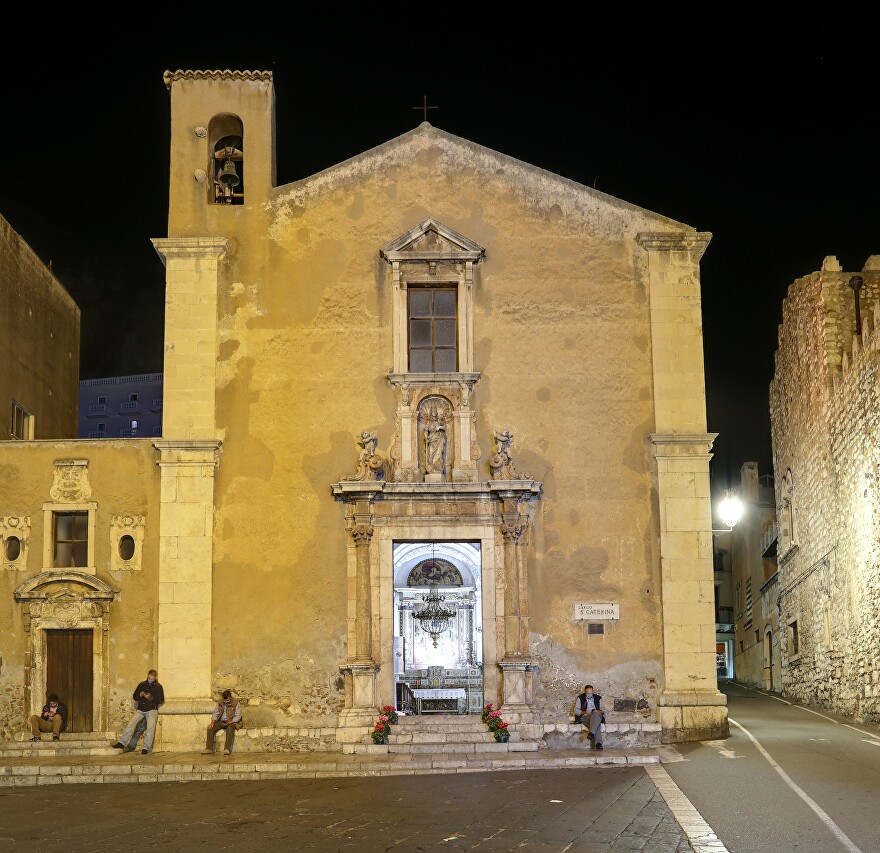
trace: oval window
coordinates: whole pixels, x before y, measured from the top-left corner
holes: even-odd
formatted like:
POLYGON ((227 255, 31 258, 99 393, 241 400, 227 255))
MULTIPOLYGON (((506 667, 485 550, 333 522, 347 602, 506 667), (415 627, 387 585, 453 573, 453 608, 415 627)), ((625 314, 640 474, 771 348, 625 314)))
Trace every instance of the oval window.
POLYGON ((127 561, 131 560, 134 555, 135 547, 135 543, 133 537, 130 535, 123 535, 119 541, 119 555, 122 560, 127 561))
POLYGON ((17 560, 21 553, 21 540, 15 536, 8 536, 5 541, 5 554, 8 561, 13 562, 17 560))

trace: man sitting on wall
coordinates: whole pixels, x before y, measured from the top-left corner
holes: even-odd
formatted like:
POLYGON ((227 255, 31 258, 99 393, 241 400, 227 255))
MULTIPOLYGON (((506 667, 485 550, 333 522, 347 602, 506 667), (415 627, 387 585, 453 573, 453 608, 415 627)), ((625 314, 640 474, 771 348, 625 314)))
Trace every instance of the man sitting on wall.
POLYGON ((47 702, 44 706, 40 715, 31 715, 30 720, 32 731, 32 741, 41 741, 41 732, 53 732, 52 741, 60 741, 60 732, 66 728, 68 710, 65 704, 60 701, 57 694, 53 693, 48 695, 47 702))
POLYGON ((236 731, 242 724, 242 708, 240 700, 232 697, 231 691, 227 689, 222 692, 222 699, 216 705, 207 729, 206 748, 202 750, 200 754, 213 754, 215 750, 215 741, 216 733, 221 729, 225 731, 224 755, 231 754, 236 731))
POLYGON ((602 750, 603 746, 601 738, 601 727, 605 720, 604 714, 601 709, 601 696, 593 692, 593 685, 587 684, 577 697, 574 704, 574 723, 582 723, 589 731, 587 736, 591 743, 591 748, 602 750))

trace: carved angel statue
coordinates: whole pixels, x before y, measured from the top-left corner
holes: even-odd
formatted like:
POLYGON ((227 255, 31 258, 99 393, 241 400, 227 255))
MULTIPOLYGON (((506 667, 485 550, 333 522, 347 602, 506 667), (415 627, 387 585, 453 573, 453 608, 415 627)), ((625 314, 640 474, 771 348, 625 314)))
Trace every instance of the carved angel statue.
POLYGON ((525 472, 521 473, 517 472, 514 466, 510 445, 512 441, 512 436, 508 429, 499 430, 495 429, 493 433, 496 444, 496 452, 488 462, 493 479, 498 480, 504 479, 506 480, 531 479, 530 474, 525 472))
POLYGON ((361 448, 358 461, 358 467, 356 473, 351 477, 342 477, 341 482, 356 482, 368 480, 380 481, 385 479, 385 458, 376 449, 378 442, 378 435, 376 431, 363 430, 356 439, 357 445, 361 448))

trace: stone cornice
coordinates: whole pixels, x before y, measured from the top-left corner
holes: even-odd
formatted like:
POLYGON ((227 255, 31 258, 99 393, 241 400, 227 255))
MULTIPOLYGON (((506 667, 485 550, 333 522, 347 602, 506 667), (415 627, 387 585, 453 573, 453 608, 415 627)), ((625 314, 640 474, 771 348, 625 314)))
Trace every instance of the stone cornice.
POLYGON ((220 237, 170 237, 168 238, 152 238, 151 242, 165 265, 170 257, 179 258, 204 258, 212 256, 219 259, 226 253, 228 246, 228 239, 220 237))
POLYGON ((272 71, 252 71, 246 70, 242 71, 224 70, 185 70, 179 69, 175 71, 166 70, 163 75, 163 79, 168 90, 170 91, 172 83, 179 80, 205 80, 209 79, 220 80, 247 80, 272 82, 273 76, 272 71))
POLYGON ((428 373, 392 373, 387 373, 387 378, 392 385, 406 385, 431 386, 462 383, 474 384, 482 377, 480 372, 428 373))
POLYGON ((667 252, 678 251, 698 251, 701 258, 712 237, 711 232, 681 232, 677 233, 671 232, 640 232, 636 237, 637 243, 648 251, 663 251, 667 252))
POLYGON ((650 434, 650 440, 655 449, 655 456, 690 456, 708 454, 711 450, 718 433, 674 433, 672 434, 650 434))
POLYGON ((161 455, 156 465, 205 465, 216 466, 219 462, 219 455, 222 443, 218 440, 200 439, 170 440, 155 440, 152 445, 161 455))
POLYGON ((372 482, 343 482, 331 484, 332 493, 336 497, 350 501, 360 496, 372 498, 381 495, 386 498, 396 498, 431 500, 453 500, 457 499, 472 500, 476 496, 488 497, 492 495, 506 496, 516 494, 529 497, 541 495, 542 483, 531 480, 499 481, 452 483, 411 483, 378 481, 372 482))

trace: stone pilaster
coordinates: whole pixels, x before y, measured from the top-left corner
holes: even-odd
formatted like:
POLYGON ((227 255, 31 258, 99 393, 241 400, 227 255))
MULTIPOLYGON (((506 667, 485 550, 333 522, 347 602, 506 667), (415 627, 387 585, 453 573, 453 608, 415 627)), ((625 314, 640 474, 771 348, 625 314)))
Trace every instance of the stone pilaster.
POLYGON ((529 640, 528 567, 526 553, 529 523, 528 513, 520 508, 531 495, 532 481, 495 481, 489 484, 502 503, 501 522, 499 530, 503 544, 504 566, 503 620, 504 652, 498 665, 502 672, 502 706, 509 721, 526 725, 538 722, 534 709, 533 680, 538 669, 530 655, 529 640))
POLYGON ((699 261, 711 237, 708 233, 640 233, 637 241, 647 251, 652 339, 652 363, 655 400, 655 434, 651 436, 655 456, 660 525, 660 550, 663 616, 663 687, 658 699, 658 713, 665 741, 685 741, 728 736, 726 698, 716 689, 714 591, 709 474, 710 449, 716 434, 707 434, 699 269, 699 261))
POLYGON ((153 244, 166 266, 165 341, 163 384, 163 439, 202 439, 215 437, 215 404, 217 345, 217 298, 220 260, 226 252, 227 242, 224 238, 173 237, 152 239, 153 244))
POLYGON ((349 628, 348 632, 349 652, 347 660, 339 667, 345 679, 345 708, 340 712, 337 730, 337 741, 341 743, 355 743, 361 741, 375 721, 377 710, 377 678, 380 668, 375 659, 373 644, 373 597, 374 579, 371 564, 371 548, 374 531, 372 520, 372 499, 382 491, 383 483, 344 482, 334 486, 334 493, 343 496, 348 506, 346 517, 349 540, 348 595, 349 628))
POLYGON ((212 708, 212 608, 214 475, 218 462, 220 442, 212 440, 161 440, 153 443, 159 455, 161 502, 159 525, 158 646, 158 672, 165 691, 166 701, 160 712, 162 747, 167 748, 193 748, 201 742, 207 715, 212 708))

